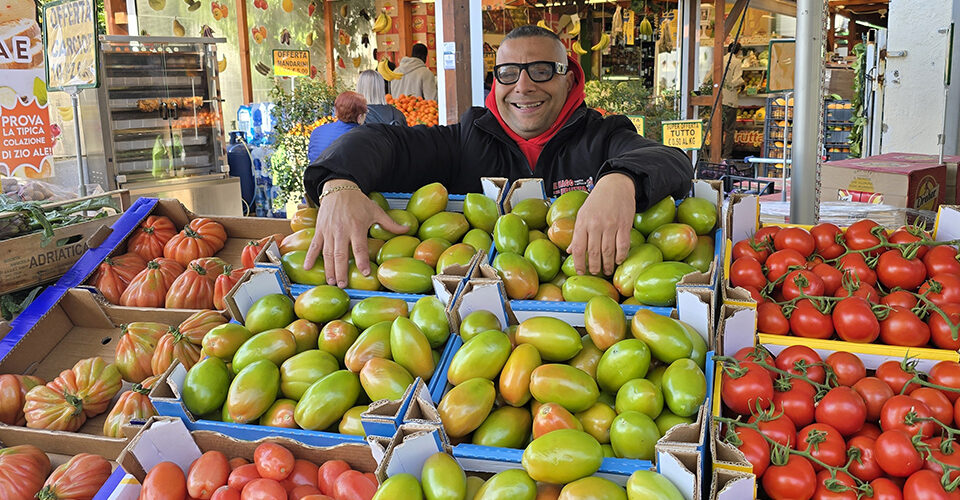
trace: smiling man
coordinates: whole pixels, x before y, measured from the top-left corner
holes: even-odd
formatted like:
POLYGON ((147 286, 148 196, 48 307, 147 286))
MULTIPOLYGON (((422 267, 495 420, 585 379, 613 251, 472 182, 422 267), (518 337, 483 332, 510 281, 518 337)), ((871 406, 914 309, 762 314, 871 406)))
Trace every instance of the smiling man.
POLYGON ((369 274, 367 231, 374 222, 394 233, 405 231, 364 194, 373 191, 413 191, 429 182, 442 182, 451 193, 480 192, 480 177, 543 178, 550 197, 572 190, 593 190, 578 213, 573 240, 568 250, 573 255, 577 272, 611 272, 628 256, 633 215, 669 195, 682 198, 690 189, 693 169, 685 153, 639 136, 629 119, 621 116, 604 117, 584 104, 584 74, 578 63, 567 57, 564 46, 553 32, 534 26, 522 26, 506 35, 497 53, 493 90, 487 97, 484 108, 470 108, 456 125, 408 128, 385 125, 360 126, 341 137, 307 168, 304 180, 306 193, 319 207, 315 237, 306 256, 305 267, 310 269, 321 254, 328 283, 345 288, 348 276, 348 260, 354 255, 360 271, 369 274))

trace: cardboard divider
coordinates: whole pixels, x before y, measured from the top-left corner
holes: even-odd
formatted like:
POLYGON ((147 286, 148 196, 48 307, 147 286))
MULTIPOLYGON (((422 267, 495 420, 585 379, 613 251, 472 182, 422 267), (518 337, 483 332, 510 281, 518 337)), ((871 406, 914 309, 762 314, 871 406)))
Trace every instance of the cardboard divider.
POLYGON ((395 401, 383 400, 372 402, 366 411, 361 414, 361 421, 366 436, 381 436, 385 437, 394 435, 403 423, 419 423, 441 425, 439 414, 430 398, 430 394, 426 384, 418 377, 406 390, 401 398, 395 401))
POLYGON ((756 494, 757 483, 755 475, 741 472, 737 472, 725 469, 714 469, 712 473, 711 478, 709 497, 710 500, 742 500, 755 498, 756 494))
POLYGON ((522 178, 514 181, 504 198, 503 207, 503 214, 510 213, 517 204, 527 199, 540 199, 547 200, 548 198, 545 187, 544 182, 542 178, 522 178))
POLYGON ((427 458, 437 453, 444 452, 452 455, 452 450, 448 439, 442 427, 434 424, 416 423, 407 423, 401 425, 389 441, 377 466, 376 475, 381 484, 388 478, 396 474, 405 473, 413 474, 418 479, 421 475, 422 467, 427 458))
POLYGON ((699 450, 683 447, 678 447, 661 441, 656 444, 657 456, 657 462, 656 467, 657 471, 673 483, 680 491, 686 500, 696 500, 701 498, 701 493, 703 478, 707 477, 704 468, 706 461, 703 453, 699 450))

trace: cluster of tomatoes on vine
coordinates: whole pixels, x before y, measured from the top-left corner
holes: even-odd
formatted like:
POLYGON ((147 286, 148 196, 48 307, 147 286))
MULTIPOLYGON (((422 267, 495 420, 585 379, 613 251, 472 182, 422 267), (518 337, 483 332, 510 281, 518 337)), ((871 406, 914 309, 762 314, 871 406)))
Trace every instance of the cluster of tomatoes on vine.
POLYGON ((823 360, 817 352, 805 346, 789 346, 774 357, 762 347, 741 349, 732 357, 716 357, 722 367, 721 398, 727 411, 714 419, 723 425, 720 437, 740 449, 751 464, 766 497, 777 499, 904 499, 909 500, 960 499, 960 445, 956 441, 960 431, 954 428, 960 420, 960 362, 940 361, 926 375, 916 370, 917 360, 886 361, 869 374, 859 356, 838 350, 823 360))
POLYGON ((733 248, 729 279, 732 286, 745 288, 757 302, 757 330, 764 333, 820 339, 838 338, 843 341, 866 343, 879 341, 885 344, 912 347, 933 346, 943 349, 959 350, 958 325, 960 321, 960 263, 955 241, 934 241, 922 227, 904 226, 890 233, 873 221, 864 218, 844 230, 830 223, 821 223, 808 230, 797 227, 762 227, 751 238, 737 242, 733 248))

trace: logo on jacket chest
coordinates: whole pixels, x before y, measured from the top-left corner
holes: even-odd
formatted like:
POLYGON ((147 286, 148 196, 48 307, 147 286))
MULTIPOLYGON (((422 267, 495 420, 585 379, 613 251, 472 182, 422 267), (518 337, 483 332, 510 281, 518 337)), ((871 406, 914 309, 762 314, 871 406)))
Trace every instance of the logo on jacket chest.
POLYGON ((562 179, 553 182, 552 187, 553 197, 559 196, 567 192, 576 190, 589 191, 594 187, 594 181, 592 176, 586 179, 562 179))

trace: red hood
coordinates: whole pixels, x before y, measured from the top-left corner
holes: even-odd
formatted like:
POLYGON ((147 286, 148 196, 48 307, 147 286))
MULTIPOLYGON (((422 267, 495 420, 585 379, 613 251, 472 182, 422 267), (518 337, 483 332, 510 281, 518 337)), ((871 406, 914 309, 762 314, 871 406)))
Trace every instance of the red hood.
POLYGON ((485 101, 486 106, 496 118, 507 135, 517 143, 529 162, 532 171, 535 167, 540 153, 545 145, 560 129, 568 120, 573 113, 584 101, 584 74, 582 69, 576 61, 568 56, 568 71, 573 74, 574 82, 562 109, 553 125, 546 131, 539 136, 529 139, 524 139, 514 132, 503 120, 498 110, 496 98, 496 79, 492 84, 491 89, 485 101))

